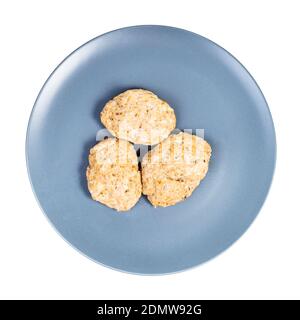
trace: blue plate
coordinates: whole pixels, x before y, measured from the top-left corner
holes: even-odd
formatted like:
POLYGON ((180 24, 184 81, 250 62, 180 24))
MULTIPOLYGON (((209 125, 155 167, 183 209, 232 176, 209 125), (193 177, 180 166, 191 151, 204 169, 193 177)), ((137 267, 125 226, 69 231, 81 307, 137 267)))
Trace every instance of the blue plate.
POLYGON ((191 32, 171 27, 157 26, 135 26, 114 31, 93 39, 73 52, 54 71, 44 85, 37 99, 30 118, 27 135, 26 147, 28 171, 33 188, 41 207, 58 232, 73 246, 90 258, 104 265, 123 271, 142 274, 160 274, 176 272, 201 264, 225 250, 244 233, 258 213, 265 199, 271 183, 275 164, 276 146, 273 122, 266 102, 254 79, 236 59, 222 48, 209 40, 191 32), (146 88, 156 93, 175 109, 178 129, 204 129, 206 138, 213 150, 209 172, 201 184, 187 200, 174 206, 154 209, 144 196, 129 213, 120 214, 92 200, 87 189, 85 174, 89 150, 96 142, 96 132, 102 128, 99 119, 99 113, 106 101, 128 88, 146 88))

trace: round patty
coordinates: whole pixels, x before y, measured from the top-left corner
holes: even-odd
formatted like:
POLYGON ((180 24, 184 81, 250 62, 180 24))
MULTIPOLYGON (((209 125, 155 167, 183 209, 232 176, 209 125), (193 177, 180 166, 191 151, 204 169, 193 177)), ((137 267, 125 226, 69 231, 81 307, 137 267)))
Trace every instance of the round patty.
POLYGON ((186 133, 178 133, 170 136, 145 155, 142 161, 142 175, 143 193, 148 196, 149 201, 155 206, 160 206, 164 207, 173 205, 189 197, 205 176, 207 172, 211 153, 211 146, 204 140, 197 136, 186 133))
POLYGON ((115 138, 109 138, 98 143, 90 150, 89 159, 89 165, 86 172, 88 187, 89 190, 93 199, 119 211, 126 211, 133 207, 140 198, 142 189, 140 172, 138 168, 138 160, 133 146, 128 142, 123 140, 119 140, 115 138))
POLYGON ((174 111, 167 103, 159 98, 153 93, 149 91, 141 89, 134 89, 125 91, 106 103, 100 115, 101 121, 108 130, 116 137, 130 141, 136 144, 140 144, 151 145, 156 144, 164 140, 176 126, 176 119, 174 111))

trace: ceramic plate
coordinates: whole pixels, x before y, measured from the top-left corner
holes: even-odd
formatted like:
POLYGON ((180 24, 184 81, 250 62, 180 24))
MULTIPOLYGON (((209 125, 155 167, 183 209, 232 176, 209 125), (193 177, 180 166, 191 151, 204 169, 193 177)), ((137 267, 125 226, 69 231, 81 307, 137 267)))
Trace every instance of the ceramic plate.
POLYGON ((243 234, 257 215, 265 199, 270 186, 274 170, 276 147, 273 123, 267 104, 255 81, 247 71, 232 55, 211 41, 196 34, 176 28, 160 26, 136 26, 113 31, 93 39, 76 50, 65 59, 48 78, 37 99, 29 121, 26 147, 28 171, 34 192, 41 207, 55 228, 71 245, 90 258, 104 265, 127 272, 143 274, 161 274, 175 272, 196 266, 214 257, 227 248, 243 234), (208 174, 189 199, 174 206, 154 209, 144 196, 130 212, 121 214, 92 200, 87 189, 85 174, 89 150, 96 142, 97 132, 103 128, 99 120, 99 113, 107 100, 128 88, 144 88, 155 92, 175 109, 178 129, 203 129, 206 140, 211 144, 213 152, 208 174))

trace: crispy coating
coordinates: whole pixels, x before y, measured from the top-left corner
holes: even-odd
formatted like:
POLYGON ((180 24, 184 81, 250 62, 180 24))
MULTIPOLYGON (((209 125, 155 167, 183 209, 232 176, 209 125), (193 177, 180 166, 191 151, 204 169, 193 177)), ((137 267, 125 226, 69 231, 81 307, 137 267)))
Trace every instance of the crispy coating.
POLYGON ((205 176, 207 172, 211 153, 211 146, 204 140, 197 136, 186 133, 178 133, 170 136, 145 155, 142 161, 142 174, 143 194, 147 195, 149 200, 155 207, 160 206, 164 207, 173 205, 189 197, 205 176))
POLYGON ((116 137, 130 141, 136 144, 140 144, 151 145, 156 144, 167 138, 170 133, 176 126, 176 119, 174 111, 167 103, 159 98, 153 93, 149 91, 141 89, 133 89, 123 92, 106 103, 100 115, 101 121, 108 130, 116 137))
POLYGON ((98 143, 90 150, 89 159, 89 165, 86 172, 88 187, 89 190, 93 199, 119 211, 126 211, 130 209, 136 204, 140 197, 142 188, 141 183, 141 175, 138 166, 138 160, 133 146, 128 142, 123 140, 119 140, 115 138, 109 138, 98 143))

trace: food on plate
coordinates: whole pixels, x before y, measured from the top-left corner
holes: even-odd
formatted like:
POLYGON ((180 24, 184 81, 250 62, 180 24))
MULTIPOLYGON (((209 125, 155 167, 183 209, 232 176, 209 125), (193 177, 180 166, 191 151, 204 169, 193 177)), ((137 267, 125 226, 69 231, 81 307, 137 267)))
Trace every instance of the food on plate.
POLYGON ((138 166, 138 161, 136 153, 132 144, 127 141, 114 138, 108 138, 98 143, 90 150, 89 159, 89 165, 86 171, 86 175, 88 184, 88 188, 93 199, 100 202, 105 205, 118 211, 126 211, 132 208, 140 198, 142 189, 141 180, 141 175, 138 166))
POLYGON ((170 107, 168 103, 160 98, 152 92, 144 89, 130 89, 118 95, 106 103, 100 115, 101 122, 112 134, 118 138, 130 141, 136 144, 153 145, 158 143, 167 138, 176 125, 176 118, 174 110, 170 107))
POLYGON ((142 161, 142 176, 143 194, 147 195, 149 200, 155 207, 159 206, 164 207, 173 205, 189 197, 205 176, 207 172, 211 155, 211 147, 205 140, 197 136, 182 132, 180 133, 171 135, 166 139, 145 155, 142 161))

